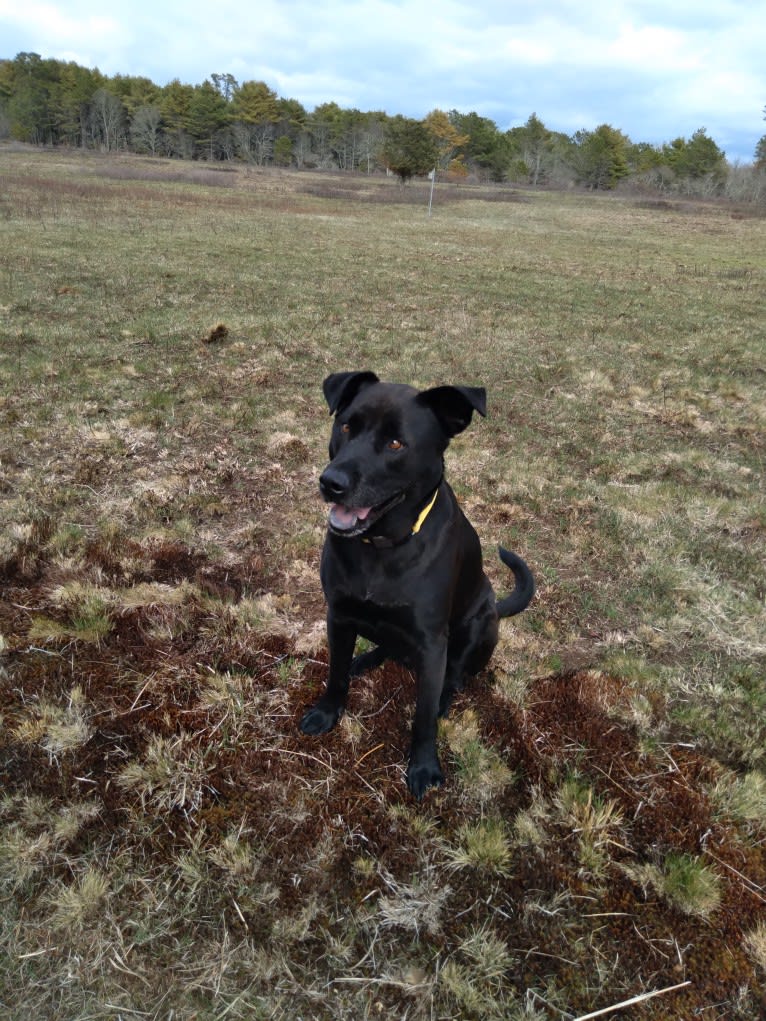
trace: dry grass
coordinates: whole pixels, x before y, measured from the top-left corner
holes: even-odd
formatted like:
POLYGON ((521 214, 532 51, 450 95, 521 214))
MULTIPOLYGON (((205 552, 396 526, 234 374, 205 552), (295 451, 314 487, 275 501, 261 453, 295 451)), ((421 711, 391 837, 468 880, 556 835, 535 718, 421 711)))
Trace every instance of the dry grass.
POLYGON ((725 205, 653 206, 630 198, 443 190, 429 220, 423 190, 342 176, 329 187, 309 175, 186 167, 153 160, 0 150, 0 579, 0 899, 0 1013, 10 1020, 157 1019, 560 1019, 632 1000, 636 1018, 687 1021, 710 1012, 745 1020, 763 1013, 766 864, 763 822, 766 736, 763 477, 766 242, 762 220, 734 218, 725 205), (424 385, 452 381, 487 385, 491 414, 452 444, 447 473, 485 543, 488 569, 499 591, 509 582, 493 551, 503 541, 530 560, 540 584, 535 606, 504 628, 492 669, 459 698, 439 736, 448 784, 417 807, 402 782, 414 680, 391 663, 357 682, 344 724, 322 741, 301 738, 295 723, 324 680, 326 656, 318 565, 325 516, 315 490, 329 429, 319 385, 326 372, 355 366, 424 385))

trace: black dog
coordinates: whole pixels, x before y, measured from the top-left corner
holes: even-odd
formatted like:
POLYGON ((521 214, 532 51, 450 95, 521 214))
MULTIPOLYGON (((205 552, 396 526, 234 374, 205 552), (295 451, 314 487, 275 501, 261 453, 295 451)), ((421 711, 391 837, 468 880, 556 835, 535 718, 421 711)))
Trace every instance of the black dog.
POLYGON ((479 540, 443 476, 443 455, 451 438, 469 425, 474 410, 486 414, 485 389, 446 385, 420 392, 409 386, 380 382, 373 372, 343 372, 330 375, 323 383, 324 396, 335 419, 329 448, 331 460, 320 479, 321 496, 332 504, 321 562, 321 580, 328 606, 327 623, 330 660, 327 687, 318 702, 304 714, 299 727, 306 734, 324 734, 335 725, 346 707, 350 679, 390 658, 413 667, 419 679, 407 777, 408 788, 416 798, 444 781, 436 750, 437 716, 446 716, 454 693, 464 688, 465 681, 487 665, 498 639, 498 618, 520 613, 534 596, 534 580, 525 562, 501 548, 500 557, 513 572, 516 584, 512 594, 497 602, 483 567, 479 540), (358 634, 372 641, 378 647, 353 659, 358 634))

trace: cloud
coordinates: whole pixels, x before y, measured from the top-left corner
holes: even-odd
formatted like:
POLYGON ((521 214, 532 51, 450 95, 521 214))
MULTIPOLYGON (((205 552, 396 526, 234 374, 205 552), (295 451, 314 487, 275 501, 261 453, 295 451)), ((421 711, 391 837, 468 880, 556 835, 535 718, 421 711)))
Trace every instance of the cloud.
MULTIPOLYGON (((60 4, 27 2, 22 5, 0 0, 0 18, 32 37, 47 40, 57 47, 79 47, 83 40, 97 41, 100 47, 118 41, 123 34, 123 25, 116 17, 104 15, 95 4, 71 4, 65 11, 60 4)), ((41 56, 50 55, 47 51, 41 56)))

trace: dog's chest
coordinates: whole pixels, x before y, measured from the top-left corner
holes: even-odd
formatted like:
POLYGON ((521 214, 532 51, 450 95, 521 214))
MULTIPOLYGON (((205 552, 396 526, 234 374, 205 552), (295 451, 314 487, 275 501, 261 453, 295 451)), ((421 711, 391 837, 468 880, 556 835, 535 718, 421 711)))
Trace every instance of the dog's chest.
POLYGON ((406 584, 402 585, 402 575, 385 570, 359 571, 347 573, 342 581, 331 586, 325 593, 335 613, 353 622, 358 633, 374 642, 403 649, 414 642, 416 629, 416 616, 411 593, 406 584))
POLYGON ((343 584, 336 585, 325 593, 329 602, 354 619, 374 621, 379 618, 399 623, 412 617, 412 595, 407 586, 402 584, 401 577, 384 571, 358 571, 345 576, 343 584))
POLYGON ((407 603, 382 605, 374 600, 348 597, 335 602, 335 609, 344 617, 352 621, 358 634, 377 644, 382 645, 402 656, 406 656, 411 648, 417 644, 416 634, 417 630, 415 617, 412 606, 407 603))
POLYGON ((383 610, 388 607, 398 608, 413 600, 407 582, 411 559, 392 551, 381 556, 371 547, 358 544, 352 549, 341 545, 337 552, 333 543, 329 542, 324 547, 321 569, 321 578, 323 590, 328 603, 334 604, 341 600, 363 606, 366 613, 368 607, 377 607, 383 610))

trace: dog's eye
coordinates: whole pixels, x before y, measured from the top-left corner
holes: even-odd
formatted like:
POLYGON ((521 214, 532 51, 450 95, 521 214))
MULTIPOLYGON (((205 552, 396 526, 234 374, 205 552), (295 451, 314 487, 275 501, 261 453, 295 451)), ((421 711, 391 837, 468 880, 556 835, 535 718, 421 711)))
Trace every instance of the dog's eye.
POLYGON ((387 447, 389 450, 396 451, 403 449, 404 445, 399 439, 394 439, 388 442, 387 447))
POLYGON ((350 425, 347 423, 343 423, 341 426, 341 432, 345 434, 349 433, 350 431, 350 425))

